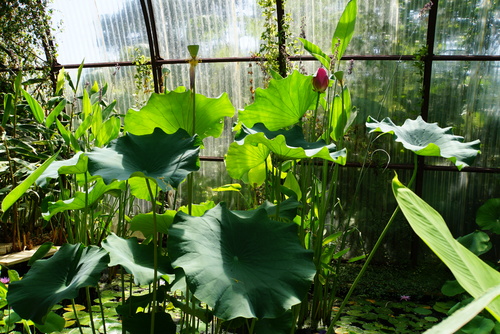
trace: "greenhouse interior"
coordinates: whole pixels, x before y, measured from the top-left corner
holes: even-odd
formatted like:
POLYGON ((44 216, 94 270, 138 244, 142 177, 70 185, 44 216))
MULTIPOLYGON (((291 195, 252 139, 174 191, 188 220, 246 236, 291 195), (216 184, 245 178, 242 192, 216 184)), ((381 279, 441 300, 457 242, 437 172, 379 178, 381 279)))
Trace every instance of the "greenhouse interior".
POLYGON ((0 153, 0 333, 262 334, 273 333, 500 333, 500 2, 496 0, 5 0, 0 3, 0 153))

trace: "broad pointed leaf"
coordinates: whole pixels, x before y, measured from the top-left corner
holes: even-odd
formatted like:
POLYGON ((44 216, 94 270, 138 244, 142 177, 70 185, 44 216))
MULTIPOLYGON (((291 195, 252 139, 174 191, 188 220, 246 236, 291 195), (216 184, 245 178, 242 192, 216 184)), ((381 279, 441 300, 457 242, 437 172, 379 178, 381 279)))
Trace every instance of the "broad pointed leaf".
MULTIPOLYGON (((192 116, 192 99, 190 91, 180 92, 173 91, 166 94, 152 94, 147 104, 138 111, 130 109, 125 117, 125 130, 133 134, 138 135, 151 134, 157 126, 169 134, 177 132, 180 129, 184 129, 189 133, 193 133, 192 128, 193 121, 192 116)), ((202 139, 210 136, 219 137, 223 130, 224 125, 223 118, 234 116, 235 110, 226 93, 217 98, 208 98, 200 94, 196 94, 195 106, 196 108, 196 129, 195 133, 202 139)))
POLYGON ((321 63, 326 69, 330 69, 330 64, 331 60, 329 56, 322 51, 320 47, 307 40, 303 38, 298 38, 303 44, 305 49, 321 63))
POLYGON ((77 297, 80 288, 94 286, 98 283, 101 273, 107 266, 109 259, 107 252, 100 248, 93 246, 84 247, 80 244, 65 244, 50 258, 36 261, 28 272, 24 275, 23 279, 10 284, 7 298, 10 305, 23 319, 31 319, 36 323, 43 324, 47 315, 53 306, 64 299, 71 299, 77 297))
POLYGON ((437 325, 426 331, 424 334, 441 334, 458 332, 458 330, 470 321, 478 314, 483 311, 484 308, 494 300, 500 298, 500 285, 496 285, 485 292, 480 296, 463 308, 457 311, 437 325))
POLYGON ((58 152, 46 161, 32 173, 22 182, 17 186, 8 194, 6 195, 1 204, 1 208, 3 212, 9 209, 17 200, 23 196, 26 192, 36 181, 43 173, 55 160, 60 152, 58 152))
POLYGON ((476 223, 483 229, 487 230, 491 230, 493 233, 500 234, 500 198, 494 198, 490 199, 478 209, 476 216, 476 223))
POLYGON ((350 0, 346 6, 342 15, 338 23, 335 31, 332 38, 332 54, 336 55, 337 60, 340 60, 344 54, 347 47, 354 33, 355 26, 357 13, 357 0, 350 0))
POLYGON ((169 232, 169 254, 173 260, 174 267, 181 267, 186 275, 188 285, 198 299, 212 307, 215 315, 221 319, 228 320, 239 317, 250 318, 276 318, 295 305, 301 302, 308 290, 315 273, 315 267, 312 261, 312 253, 301 247, 297 235, 297 225, 269 220, 266 210, 255 210, 253 215, 247 218, 239 217, 227 209, 224 204, 220 204, 201 217, 192 217, 182 213, 178 213, 169 232))
POLYGON ((171 187, 176 188, 185 178, 191 172, 199 169, 198 157, 200 143, 196 136, 190 137, 186 131, 181 129, 173 134, 167 134, 158 128, 151 134, 138 136, 130 134, 112 141, 107 148, 97 148, 86 154, 89 158, 88 166, 90 174, 102 176, 105 182, 109 183, 115 180, 126 180, 136 172, 140 172, 146 177, 156 180, 159 187, 165 191, 171 187))
MULTIPOLYGON (((109 252, 110 256, 110 266, 120 265, 126 269, 126 271, 134 276, 134 283, 141 285, 146 285, 152 283, 154 279, 154 251, 153 244, 143 245, 138 243, 137 238, 124 239, 119 237, 114 234, 110 234, 102 243, 103 248, 109 252)), ((168 258, 158 253, 158 272, 157 277, 173 272, 168 258)))
MULTIPOLYGON (((452 272, 459 283, 467 292, 475 298, 478 298, 488 290, 500 284, 500 273, 484 262, 458 242, 452 235, 442 217, 431 207, 424 201, 407 188, 395 177, 392 184, 394 194, 399 205, 406 218, 415 232, 433 251, 447 266, 452 272)), ((497 298, 487 306, 488 311, 498 320, 500 320, 500 298, 497 298)))
POLYGON ((346 150, 344 149, 337 151, 334 143, 328 145, 322 140, 313 143, 307 142, 304 138, 302 127, 296 126, 289 130, 270 131, 262 124, 257 124, 250 129, 243 125, 240 134, 235 138, 236 142, 240 144, 247 143, 253 145, 263 144, 271 151, 283 159, 290 160, 313 158, 321 158, 325 160, 332 161, 344 165, 346 162, 346 150))
POLYGON ((405 148, 410 150, 419 155, 442 157, 447 159, 454 163, 459 170, 466 166, 470 165, 479 152, 480 141, 476 140, 472 142, 463 143, 463 137, 454 135, 450 127, 446 128, 441 128, 435 123, 426 123, 420 116, 415 120, 406 120, 402 126, 395 125, 389 118, 385 118, 383 121, 379 122, 370 117, 367 122, 366 125, 370 132, 380 132, 393 134, 397 142, 401 142, 405 148))
POLYGON ((101 199, 103 195, 109 192, 118 190, 120 191, 124 191, 126 187, 125 182, 113 182, 108 185, 106 185, 102 179, 98 179, 94 185, 90 188, 88 193, 80 192, 76 192, 73 198, 65 200, 61 200, 54 202, 49 202, 48 207, 48 211, 42 214, 44 219, 48 220, 57 213, 69 210, 79 210, 94 204, 101 199))
POLYGON ((295 71, 292 75, 280 80, 271 80, 267 89, 257 88, 256 93, 255 102, 247 106, 242 110, 239 111, 239 118, 246 126, 251 128, 257 123, 263 123, 267 129, 274 131, 297 123, 307 110, 312 109, 317 98, 318 94, 313 91, 312 78, 295 71))

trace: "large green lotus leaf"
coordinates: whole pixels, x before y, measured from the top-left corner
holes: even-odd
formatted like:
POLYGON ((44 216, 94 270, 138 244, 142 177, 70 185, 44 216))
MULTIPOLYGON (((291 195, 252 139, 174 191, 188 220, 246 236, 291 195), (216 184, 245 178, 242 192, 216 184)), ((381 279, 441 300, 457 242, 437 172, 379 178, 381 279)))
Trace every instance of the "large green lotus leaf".
POLYGON ((41 259, 35 262, 29 271, 24 275, 23 279, 10 283, 7 298, 10 306, 24 319, 31 319, 36 323, 43 324, 47 315, 53 306, 64 299, 71 299, 77 297, 80 288, 94 286, 98 283, 102 271, 108 266, 109 256, 105 250, 94 246, 85 247, 80 244, 65 244, 50 259, 41 259))
MULTIPOLYGON (((142 232, 145 237, 153 236, 154 230, 154 217, 152 211, 151 213, 141 214, 135 215, 132 219, 130 226, 130 231, 138 231, 142 232)), ((156 214, 157 230, 158 233, 168 234, 168 229, 173 222, 174 217, 177 211, 173 210, 167 210, 162 214, 156 214)))
POLYGON ((346 150, 344 149, 337 151, 334 143, 327 145, 323 139, 312 143, 306 141, 301 127, 295 126, 289 130, 285 130, 269 131, 264 124, 259 123, 250 129, 242 124, 240 132, 235 139, 238 144, 248 143, 254 145, 262 144, 269 148, 269 150, 278 155, 283 159, 292 159, 290 160, 313 158, 320 158, 340 164, 344 165, 346 162, 346 150))
POLYGON ((138 136, 130 134, 112 141, 107 148, 95 148, 87 154, 89 158, 88 167, 91 175, 100 175, 107 184, 115 180, 126 180, 137 172, 141 173, 146 177, 154 179, 162 190, 167 191, 171 187, 176 188, 185 178, 191 172, 199 169, 198 159, 200 142, 197 136, 190 137, 185 130, 179 129, 175 134, 167 134, 157 127, 152 134, 138 136))
MULTIPOLYGON (((457 241, 452 235, 442 217, 436 211, 404 185, 395 177, 392 183, 394 194, 399 205, 406 218, 415 232, 432 250, 446 265, 450 269, 461 286, 471 295, 475 298, 482 296, 487 290, 500 284, 500 273, 491 267, 457 241)), ((498 320, 500 320, 500 298, 496 298, 487 307, 488 311, 498 320)))
MULTIPOLYGON (((110 253, 110 266, 119 265, 125 268, 127 272, 133 275, 135 284, 142 285, 146 285, 152 283, 154 279, 154 249, 153 244, 144 245, 138 243, 137 238, 124 239, 119 237, 112 233, 103 241, 102 246, 110 253)), ((173 272, 169 259, 163 256, 158 253, 158 272, 157 277, 173 272)))
POLYGON ((383 121, 379 122, 370 117, 366 124, 367 128, 372 132, 390 133, 394 135, 396 141, 402 143, 405 148, 423 156, 431 156, 442 157, 447 159, 454 163, 459 170, 466 166, 470 165, 479 153, 480 141, 476 140, 472 142, 463 143, 463 137, 453 135, 451 128, 441 128, 435 123, 427 123, 420 116, 415 120, 407 119, 402 126, 395 125, 389 118, 385 118, 383 121))
MULTIPOLYGON (((157 126, 169 134, 177 132, 180 129, 184 129, 189 133, 193 133, 192 128, 193 123, 192 114, 192 100, 190 91, 180 92, 173 91, 166 94, 152 94, 147 104, 138 111, 133 110, 129 110, 125 117, 125 130, 133 134, 138 135, 151 134, 157 126)), ((208 98, 200 94, 196 94, 195 102, 196 106, 196 129, 195 133, 202 139, 210 136, 219 137, 223 131, 224 123, 223 121, 224 117, 233 117, 235 110, 228 97, 227 93, 223 93, 219 98, 208 98)))
POLYGON ((59 200, 55 202, 49 202, 47 212, 42 213, 43 219, 49 220, 54 215, 60 212, 68 210, 79 210, 92 205, 101 199, 104 194, 118 190, 119 191, 126 191, 126 185, 124 181, 116 181, 106 185, 102 179, 98 179, 94 185, 89 190, 88 194, 81 192, 76 192, 74 197, 67 200, 59 200))
POLYGON ((283 79, 277 80, 270 80, 268 88, 264 89, 260 88, 256 90, 255 102, 247 106, 242 110, 239 111, 239 119, 247 126, 251 128, 257 123, 264 123, 268 130, 275 131, 297 123, 307 110, 314 108, 314 104, 319 94, 313 91, 312 78, 296 71, 289 76, 283 79))
POLYGON ((500 198, 494 198, 490 199, 478 209, 476 216, 476 223, 483 229, 487 230, 491 230, 493 233, 500 234, 500 198))
POLYGON ((270 151, 266 146, 261 144, 256 146, 249 144, 240 145, 234 141, 230 145, 225 158, 227 172, 233 179, 240 179, 251 185, 260 185, 266 180, 266 162, 269 169, 272 165, 270 157, 270 151))
POLYGON ((297 228, 295 224, 271 221, 265 209, 254 210, 254 214, 247 218, 238 217, 222 203, 207 212, 201 217, 194 217, 178 212, 169 233, 168 249, 174 267, 181 267, 185 273, 188 285, 196 298, 210 306, 216 316, 224 320, 230 320, 238 317, 251 318, 277 318, 294 305, 299 304, 307 292, 315 273, 315 267, 312 261, 312 253, 301 246, 297 236, 297 228))

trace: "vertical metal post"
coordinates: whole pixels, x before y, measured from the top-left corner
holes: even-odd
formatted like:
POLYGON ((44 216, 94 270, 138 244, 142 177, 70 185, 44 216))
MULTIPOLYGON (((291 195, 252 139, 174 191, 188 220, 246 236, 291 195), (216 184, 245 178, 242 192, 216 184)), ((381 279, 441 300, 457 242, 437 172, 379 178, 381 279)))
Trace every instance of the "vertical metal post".
POLYGON ((282 77, 286 77, 287 73, 286 62, 286 38, 284 28, 283 29, 284 23, 284 0, 276 0, 277 23, 278 39, 278 43, 279 51, 278 56, 279 72, 282 77))
POLYGON ((156 31, 155 20, 151 0, 141 0, 140 2, 143 13, 148 39, 153 77, 154 87, 155 92, 157 93, 161 92, 161 88, 163 84, 161 78, 162 78, 161 71, 161 64, 157 61, 161 59, 159 55, 159 51, 158 40, 156 31))
MULTIPOLYGON (((421 116, 423 120, 428 121, 430 100, 430 91, 432 75, 432 69, 434 57, 434 49, 436 29, 436 25, 439 0, 432 0, 432 4, 429 13, 426 42, 427 48, 427 53, 424 59, 424 74, 423 78, 421 116)), ((423 156, 418 156, 417 161, 417 171, 415 187, 415 193, 422 198, 423 193, 424 171, 424 166, 425 160, 423 156)), ((413 232, 412 236, 411 247, 411 262, 416 265, 418 263, 421 241, 413 232)))

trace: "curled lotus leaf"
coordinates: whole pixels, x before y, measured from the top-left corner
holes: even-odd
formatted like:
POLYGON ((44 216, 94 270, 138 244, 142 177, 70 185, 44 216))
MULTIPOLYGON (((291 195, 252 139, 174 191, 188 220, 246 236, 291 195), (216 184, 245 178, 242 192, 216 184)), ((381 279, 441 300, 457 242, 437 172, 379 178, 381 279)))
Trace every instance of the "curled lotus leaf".
POLYGON ((241 145, 245 143, 253 145, 261 144, 265 146, 274 153, 284 159, 289 159, 293 160, 297 159, 320 158, 344 165, 346 162, 346 149, 338 150, 335 144, 328 144, 322 139, 312 143, 305 140, 302 128, 298 126, 295 126, 289 130, 282 130, 272 131, 268 130, 264 124, 260 123, 251 128, 249 128, 244 125, 241 126, 241 130, 235 139, 237 143, 241 145))
POLYGON ((395 125, 390 118, 386 118, 380 122, 370 117, 366 124, 367 128, 372 132, 390 133, 394 136, 396 141, 402 143, 405 148, 412 151, 418 155, 425 156, 443 157, 454 163, 459 170, 471 164, 479 153, 480 141, 477 140, 470 142, 463 143, 464 137, 453 135, 451 127, 441 128, 435 123, 427 123, 419 115, 416 120, 407 119, 402 126, 395 125))

